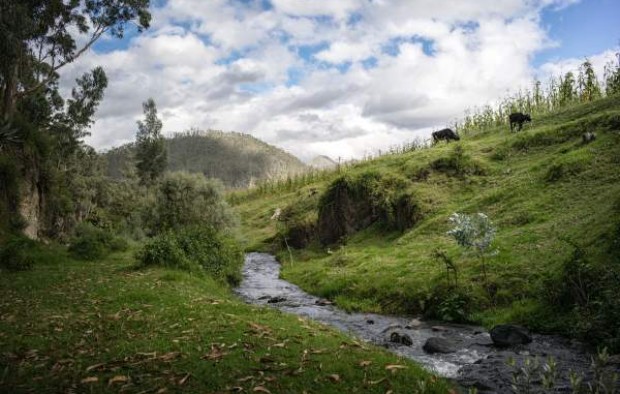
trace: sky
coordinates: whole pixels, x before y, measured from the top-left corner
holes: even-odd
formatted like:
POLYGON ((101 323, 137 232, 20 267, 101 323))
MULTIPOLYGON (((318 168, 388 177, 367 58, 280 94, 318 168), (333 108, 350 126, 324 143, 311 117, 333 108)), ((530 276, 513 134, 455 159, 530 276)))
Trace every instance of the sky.
POLYGON ((153 0, 151 28, 140 34, 130 28, 122 40, 104 36, 95 46, 62 72, 61 86, 68 90, 77 76, 99 65, 104 67, 110 81, 87 143, 102 151, 134 140, 144 101, 154 98, 167 135, 193 128, 246 132, 308 161, 319 154, 348 160, 429 136, 431 131, 451 125, 468 109, 488 104, 531 84, 534 78, 547 79, 575 69, 588 56, 600 77, 605 63, 613 59, 620 41, 620 0, 207 0, 153 0))

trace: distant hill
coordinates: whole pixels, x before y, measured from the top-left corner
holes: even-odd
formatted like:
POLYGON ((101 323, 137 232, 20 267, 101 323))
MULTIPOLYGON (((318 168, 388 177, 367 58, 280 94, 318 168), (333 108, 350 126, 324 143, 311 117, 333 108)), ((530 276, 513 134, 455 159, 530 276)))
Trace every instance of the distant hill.
MULTIPOLYGON (((210 178, 219 178, 227 187, 246 187, 251 186, 257 181, 267 179, 280 179, 303 172, 307 167, 297 158, 281 149, 266 143, 250 135, 236 132, 206 131, 192 131, 178 134, 166 139, 166 146, 168 153, 168 171, 186 171, 194 173, 201 173, 210 178)), ((121 178, 129 171, 133 171, 133 160, 134 144, 127 144, 109 151, 103 154, 106 161, 108 175, 114 178, 121 178)))
POLYGON ((321 169, 326 169, 333 168, 337 166, 337 162, 327 156, 323 155, 320 155, 316 157, 309 163, 309 166, 314 168, 321 169))

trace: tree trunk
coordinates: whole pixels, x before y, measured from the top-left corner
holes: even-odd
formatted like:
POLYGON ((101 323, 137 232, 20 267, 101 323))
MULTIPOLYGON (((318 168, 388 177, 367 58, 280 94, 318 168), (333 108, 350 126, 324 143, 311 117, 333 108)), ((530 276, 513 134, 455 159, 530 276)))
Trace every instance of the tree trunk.
POLYGON ((11 69, 6 77, 3 91, 2 104, 2 118, 7 121, 11 119, 14 113, 15 107, 15 96, 17 85, 17 79, 18 65, 16 64, 10 67, 11 69))

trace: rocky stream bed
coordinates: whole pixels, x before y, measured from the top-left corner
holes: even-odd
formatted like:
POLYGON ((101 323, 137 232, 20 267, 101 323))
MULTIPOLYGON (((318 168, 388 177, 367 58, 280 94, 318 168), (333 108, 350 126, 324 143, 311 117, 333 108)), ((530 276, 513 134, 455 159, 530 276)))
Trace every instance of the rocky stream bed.
MULTIPOLYGON (((261 253, 250 253, 246 255, 242 283, 235 291, 248 303, 271 306, 286 312, 303 316, 337 328, 368 342, 384 347, 393 352, 416 361, 440 376, 454 380, 463 388, 476 387, 480 393, 512 393, 511 387, 514 368, 507 364, 512 357, 519 366, 527 359, 538 358, 542 363, 550 356, 557 362, 558 377, 555 392, 570 392, 569 371, 584 375, 586 380, 590 379, 590 369, 591 357, 581 344, 558 336, 531 334, 528 339, 530 343, 501 347, 495 345, 488 331, 480 327, 427 321, 411 317, 388 316, 364 313, 348 313, 327 301, 306 293, 297 286, 279 278, 280 265, 272 255, 261 253)), ((620 371, 617 364, 610 367, 620 371)))

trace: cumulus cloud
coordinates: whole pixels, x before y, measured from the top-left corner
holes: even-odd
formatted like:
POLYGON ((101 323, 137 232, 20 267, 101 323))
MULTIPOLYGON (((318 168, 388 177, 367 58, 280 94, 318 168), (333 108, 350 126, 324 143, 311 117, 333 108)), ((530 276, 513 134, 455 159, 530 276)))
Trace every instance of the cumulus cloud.
MULTIPOLYGON (((156 100, 167 134, 193 127, 247 132, 270 143, 278 145, 305 159, 321 154, 349 159, 428 135, 432 129, 444 127, 462 115, 465 109, 495 100, 516 87, 525 86, 536 76, 559 73, 578 64, 582 59, 569 59, 543 65, 540 69, 532 69, 531 60, 537 52, 554 45, 540 21, 540 12, 545 7, 565 7, 575 0, 484 0, 473 2, 454 0, 345 0, 322 2, 311 0, 272 0, 267 8, 264 1, 194 0, 171 0, 153 11, 153 28, 117 50, 103 52, 91 51, 64 71, 62 85, 67 90, 75 77, 96 65, 102 65, 108 74, 110 83, 88 142, 102 150, 134 139, 143 100, 152 97, 156 100)), ((598 72, 606 54, 591 56, 598 72)))

